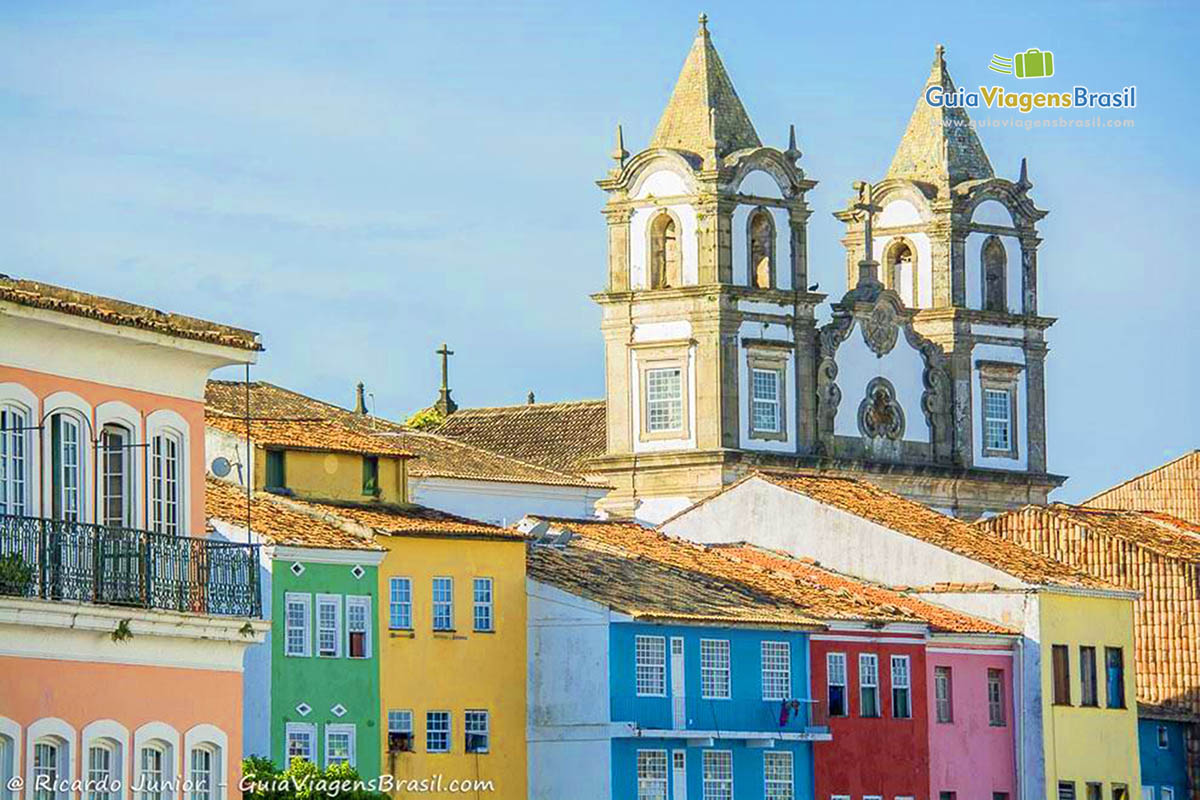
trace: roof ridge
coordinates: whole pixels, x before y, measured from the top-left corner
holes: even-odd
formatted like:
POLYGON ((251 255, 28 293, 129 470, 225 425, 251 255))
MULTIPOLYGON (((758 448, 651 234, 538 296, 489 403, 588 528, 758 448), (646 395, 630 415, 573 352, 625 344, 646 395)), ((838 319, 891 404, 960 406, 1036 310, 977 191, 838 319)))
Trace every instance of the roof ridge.
MULTIPOLYGON (((426 431, 415 429, 407 429, 403 431, 392 432, 387 435, 413 435, 429 437, 458 446, 483 452, 502 460, 561 478, 584 481, 582 476, 557 470, 532 463, 470 443, 431 431, 426 431)), ((600 487, 602 484, 593 484, 600 487)))
POLYGON ((591 398, 593 399, 528 403, 519 403, 507 405, 460 408, 446 417, 447 421, 458 415, 462 415, 483 412, 508 411, 527 409, 543 409, 553 407, 606 404, 606 400, 602 398, 591 398))
POLYGON ((1148 477, 1154 473, 1164 470, 1191 456, 1200 455, 1200 448, 1193 448, 1166 462, 1146 470, 1123 481, 1107 488, 1080 502, 1085 505, 1103 496, 1111 493, 1130 484, 1148 477))

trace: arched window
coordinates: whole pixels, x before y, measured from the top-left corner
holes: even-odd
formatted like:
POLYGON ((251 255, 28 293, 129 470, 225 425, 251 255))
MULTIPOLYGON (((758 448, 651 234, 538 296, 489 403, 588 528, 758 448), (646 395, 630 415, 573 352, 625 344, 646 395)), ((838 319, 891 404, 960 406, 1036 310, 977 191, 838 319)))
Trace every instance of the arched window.
POLYGON ((983 277, 983 310, 1007 312, 1006 294, 1007 290, 1007 255, 1003 244, 998 236, 992 235, 985 240, 981 253, 983 277))
POLYGON ((750 279, 751 285, 757 288, 768 289, 774 287, 775 267, 775 226, 770 212, 760 207, 751 214, 748 225, 749 259, 750 279))
POLYGON ((172 430, 163 430, 153 436, 151 443, 150 464, 151 488, 151 525, 154 532, 176 535, 181 532, 182 484, 182 476, 184 467, 182 437, 172 430))
POLYGON ((59 783, 69 775, 67 759, 67 749, 57 737, 46 737, 36 741, 33 748, 32 776, 35 783, 30 787, 33 800, 53 800, 66 794, 57 790, 59 783))
POLYGON ((884 279, 886 286, 897 292, 905 303, 911 307, 916 307, 916 259, 912 246, 905 240, 901 239, 897 241, 888 249, 886 258, 884 279))
POLYGON ((29 474, 29 413, 20 406, 10 404, 0 406, 0 514, 25 515, 29 512, 28 493, 30 483, 29 474))
POLYGON ((137 800, 165 800, 169 795, 169 789, 167 785, 172 779, 170 747, 164 743, 154 741, 141 747, 138 756, 138 783, 142 787, 137 800))
POLYGON ((83 422, 75 413, 60 411, 50 415, 52 491, 52 516, 56 519, 81 522, 84 506, 84 483, 86 430, 83 422))
POLYGON ((101 499, 100 523, 107 526, 134 527, 133 436, 126 426, 115 423, 107 423, 101 428, 100 443, 101 499))
POLYGON ((0 717, 0 749, 0 800, 11 800, 15 795, 9 787, 13 778, 17 776, 17 762, 16 758, 19 730, 11 721, 0 717))
POLYGON ((678 287, 682 285, 681 251, 678 226, 674 218, 668 212, 664 211, 654 218, 650 227, 650 289, 678 287))
POLYGON ((213 800, 217 797, 216 788, 218 760, 212 748, 208 746, 192 748, 190 756, 190 766, 189 777, 192 787, 189 800, 213 800))
POLYGON ((114 800, 117 796, 117 784, 119 780, 119 759, 116 749, 111 745, 102 741, 89 745, 87 755, 87 773, 88 789, 85 800, 114 800))

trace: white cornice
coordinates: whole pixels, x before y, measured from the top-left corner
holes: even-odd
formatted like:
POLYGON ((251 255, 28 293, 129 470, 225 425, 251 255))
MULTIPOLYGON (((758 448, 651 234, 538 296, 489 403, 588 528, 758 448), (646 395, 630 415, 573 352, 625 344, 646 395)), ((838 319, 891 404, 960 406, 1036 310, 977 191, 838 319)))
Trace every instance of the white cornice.
POLYGON ((382 562, 388 553, 384 550, 346 549, 330 549, 311 547, 277 545, 266 548, 274 559, 290 562, 301 562, 325 564, 339 564, 358 565, 376 567, 382 562))

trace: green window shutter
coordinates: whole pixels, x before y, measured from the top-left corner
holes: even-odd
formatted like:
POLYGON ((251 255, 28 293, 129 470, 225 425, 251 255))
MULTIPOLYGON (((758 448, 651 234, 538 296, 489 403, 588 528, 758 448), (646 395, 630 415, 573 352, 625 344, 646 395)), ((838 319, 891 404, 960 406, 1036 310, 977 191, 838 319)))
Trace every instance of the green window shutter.
POLYGON ((364 456, 362 462, 362 493, 365 495, 378 496, 380 492, 379 488, 378 469, 378 458, 373 456, 364 456))
POLYGON ((265 480, 267 489, 280 489, 286 487, 285 454, 283 450, 267 450, 266 455, 266 473, 265 480))

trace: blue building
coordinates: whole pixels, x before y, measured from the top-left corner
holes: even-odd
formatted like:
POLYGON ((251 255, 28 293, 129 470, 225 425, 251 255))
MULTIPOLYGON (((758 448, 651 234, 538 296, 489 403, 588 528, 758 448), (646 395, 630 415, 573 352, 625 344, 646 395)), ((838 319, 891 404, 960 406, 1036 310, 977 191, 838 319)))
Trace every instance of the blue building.
POLYGON ((722 800, 736 795, 740 800, 813 800, 813 742, 831 739, 809 695, 809 633, 825 627, 797 606, 752 587, 759 575, 700 546, 667 537, 632 523, 525 519, 520 526, 535 537, 528 554, 529 634, 529 796, 538 800, 626 798, 640 800, 722 800))
POLYGON ((1194 723, 1180 713, 1139 704, 1139 745, 1143 800, 1186 800, 1189 796, 1186 751, 1186 734, 1188 727, 1194 723))

